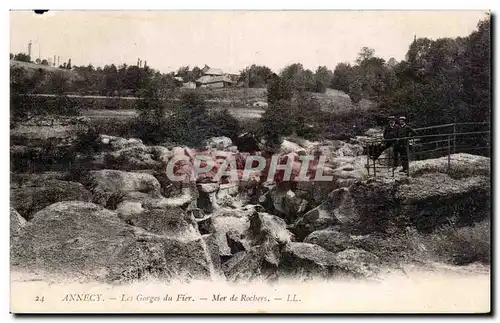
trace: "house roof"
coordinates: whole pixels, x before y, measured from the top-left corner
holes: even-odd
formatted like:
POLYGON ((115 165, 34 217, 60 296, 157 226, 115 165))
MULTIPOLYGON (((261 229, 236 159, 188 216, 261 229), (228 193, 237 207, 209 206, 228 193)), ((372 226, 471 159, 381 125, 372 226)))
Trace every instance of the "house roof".
POLYGON ((233 81, 225 75, 217 76, 216 76, 205 75, 196 80, 197 83, 205 84, 216 83, 220 82, 233 83, 233 81))
POLYGON ((185 82, 184 81, 182 77, 174 77, 174 80, 181 82, 185 82))
POLYGON ((222 69, 214 68, 210 68, 205 72, 203 73, 206 75, 223 75, 223 73, 222 69))

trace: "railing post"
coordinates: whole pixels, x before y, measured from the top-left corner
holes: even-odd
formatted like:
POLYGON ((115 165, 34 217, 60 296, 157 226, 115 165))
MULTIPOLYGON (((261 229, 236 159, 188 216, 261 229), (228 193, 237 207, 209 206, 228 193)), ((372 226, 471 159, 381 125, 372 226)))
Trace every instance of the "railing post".
POLYGON ((410 161, 409 146, 410 144, 409 139, 405 139, 407 140, 406 149, 406 159, 407 159, 406 161, 408 165, 407 171, 407 175, 408 177, 410 173, 409 168, 410 161))
POLYGON ((392 149, 392 156, 390 152, 389 155, 389 164, 391 165, 392 173, 392 177, 394 177, 395 173, 395 166, 396 166, 394 162, 394 152, 396 145, 396 144, 394 141, 391 147, 392 149))
POLYGON ((456 130, 456 123, 454 123, 453 126, 453 154, 457 153, 456 152, 456 134, 455 136, 456 130))
POLYGON ((451 155, 451 138, 452 137, 448 136, 448 172, 450 172, 451 160, 450 161, 451 155))
POLYGON ((374 178, 375 176, 376 178, 376 161, 374 158, 373 163, 374 178))
POLYGON ((366 165, 368 176, 370 176, 370 144, 368 144, 367 159, 367 163, 366 165))

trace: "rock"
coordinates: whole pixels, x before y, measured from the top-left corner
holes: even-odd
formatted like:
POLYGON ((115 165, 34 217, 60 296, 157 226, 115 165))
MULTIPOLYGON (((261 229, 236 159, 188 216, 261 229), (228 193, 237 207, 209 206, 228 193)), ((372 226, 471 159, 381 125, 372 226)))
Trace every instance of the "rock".
POLYGON ((223 150, 232 146, 232 140, 227 137, 221 136, 219 137, 213 137, 206 140, 205 145, 208 148, 213 148, 221 150, 223 150))
POLYGON ((181 241, 189 241, 199 239, 201 239, 201 236, 197 229, 194 218, 178 207, 167 207, 160 209, 150 209, 138 214, 133 214, 126 218, 123 219, 129 224, 142 228, 148 232, 164 236, 181 241))
POLYGON ((326 250, 335 253, 340 252, 352 246, 353 244, 350 235, 347 233, 339 231, 333 227, 326 229, 315 231, 308 235, 304 240, 305 243, 309 243, 321 246, 326 250))
POLYGON ((153 155, 150 148, 141 144, 136 144, 132 146, 125 146, 125 148, 110 152, 104 155, 104 164, 107 169, 134 170, 147 169, 154 169, 161 168, 162 164, 161 162, 153 159, 153 155))
POLYGON ((269 243, 265 243, 265 244, 253 247, 247 251, 242 251, 237 253, 221 266, 228 280, 233 281, 243 281, 247 282, 255 280, 267 280, 274 279, 280 259, 278 245, 269 243))
POLYGON ((204 234, 203 237, 207 250, 209 253, 216 275, 225 279, 224 274, 222 270, 222 264, 220 254, 219 246, 215 237, 214 234, 204 234))
POLYGON ((378 137, 382 138, 383 136, 383 129, 379 128, 371 128, 367 130, 364 133, 365 136, 378 138, 378 137))
POLYGON ((341 188, 330 193, 326 201, 297 219, 294 225, 294 232, 299 240, 303 240, 306 236, 315 231, 324 229, 333 225, 344 224, 353 224, 357 223, 358 218, 353 215, 347 207, 347 202, 344 202, 350 191, 346 188, 341 188))
POLYGON ((281 253, 281 261, 279 265, 279 277, 300 279, 325 278, 334 278, 347 277, 351 276, 347 269, 340 267, 337 259, 334 253, 327 251, 321 247, 313 244, 297 242, 293 242, 287 244, 281 253))
POLYGON ((83 185, 79 183, 57 180, 44 180, 46 181, 27 182, 26 185, 34 185, 32 186, 22 186, 19 188, 11 189, 10 192, 11 206, 17 210, 22 216, 28 220, 30 220, 33 214, 51 204, 62 201, 69 201, 73 200, 80 201, 91 201, 92 197, 91 193, 85 189, 83 185))
POLYGON ((283 140, 279 149, 279 153, 282 154, 297 153, 301 152, 305 153, 306 151, 305 149, 296 143, 290 141, 285 139, 286 140, 283 140))
POLYGON ((116 212, 122 219, 128 219, 134 216, 142 214, 145 210, 141 201, 134 201, 126 200, 121 202, 117 205, 116 212))
POLYGON ((172 151, 167 148, 163 146, 151 146, 150 148, 152 156, 153 159, 160 162, 164 165, 166 165, 173 156, 173 151, 172 151))
POLYGON ((458 179, 473 176, 490 176, 491 172, 491 168, 490 166, 491 160, 487 157, 462 153, 450 155, 450 169, 448 172, 448 158, 447 156, 439 158, 416 161, 410 161, 410 175, 413 177, 417 177, 423 174, 434 173, 446 173, 453 178, 458 179))
POLYGON ((252 104, 253 109, 254 108, 262 108, 264 109, 268 107, 268 103, 263 101, 257 101, 252 104))
POLYGON ((376 276, 380 271, 380 265, 381 261, 377 256, 371 253, 361 249, 347 249, 338 253, 334 257, 338 263, 338 265, 354 275, 355 277, 362 278, 366 278, 376 276))
POLYGON ((374 232, 393 233, 399 230, 405 230, 406 226, 414 227, 421 232, 430 232, 435 228, 450 221, 454 223, 471 224, 485 218, 490 211, 490 178, 485 176, 474 176, 457 180, 452 178, 445 174, 435 173, 425 175, 415 178, 406 178, 398 179, 379 177, 363 181, 358 181, 349 187, 336 190, 332 192, 326 201, 297 220, 294 227, 294 232, 299 240, 314 231, 321 230, 333 225, 338 225, 354 234, 365 234, 374 232))
POLYGON ((294 222, 297 216, 301 214, 306 210, 308 203, 306 200, 302 199, 295 194, 292 190, 281 190, 277 189, 270 192, 273 203, 273 209, 283 214, 288 222, 294 222))
POLYGON ((11 246, 18 237, 22 229, 26 224, 27 222, 15 209, 11 207, 10 210, 10 236, 11 246))
POLYGON ((200 184, 197 184, 198 190, 204 193, 211 193, 215 192, 219 190, 220 184, 218 183, 204 183, 200 184))
POLYGON ((251 213, 251 211, 243 212, 240 210, 220 210, 218 214, 214 215, 211 219, 211 223, 210 232, 213 233, 215 238, 217 242, 222 256, 231 256, 232 254, 231 249, 228 243, 227 236, 226 237, 227 232, 233 232, 233 234, 237 234, 244 235, 250 225, 250 221, 249 216, 251 213))
POLYGON ((271 241, 279 245, 285 244, 294 240, 293 234, 287 230, 286 222, 282 219, 274 215, 262 212, 255 211, 249 216, 250 224, 245 234, 251 245, 256 245, 271 241))
POLYGON ((429 232, 439 225, 448 223, 449 221, 464 225, 471 225, 475 222, 479 222, 490 214, 491 200, 491 190, 490 186, 491 180, 489 176, 474 176, 457 179, 452 178, 445 174, 426 174, 417 178, 413 178, 408 182, 402 182, 398 188, 396 197, 400 204, 400 208, 398 216, 408 222, 422 232, 429 232))
POLYGON ((130 192, 137 192, 146 193, 153 197, 160 198, 160 185, 157 179, 153 176, 147 173, 129 172, 105 169, 103 170, 93 171, 89 172, 89 181, 88 185, 92 187, 93 201, 95 203, 105 206, 114 194, 124 194, 130 192))
POLYGON ((226 231, 226 236, 227 242, 232 254, 235 254, 241 251, 245 251, 251 248, 247 240, 244 239, 244 235, 240 233, 233 231, 228 231, 227 233, 226 231))
POLYGON ((212 276, 213 268, 203 239, 181 240, 149 233, 139 228, 125 224, 114 212, 92 203, 71 201, 55 203, 36 213, 33 218, 23 229, 17 241, 11 248, 11 265, 14 270, 40 271, 51 272, 66 277, 101 282, 125 282, 152 278, 168 281, 175 279, 183 280, 193 278, 206 279, 212 276))
POLYGON ((11 172, 10 177, 10 188, 17 188, 38 186, 42 186, 48 181, 53 180, 68 181, 71 173, 59 171, 48 171, 50 172, 34 173, 17 173, 11 172))
POLYGON ((297 182, 297 186, 295 192, 296 196, 300 198, 308 201, 308 207, 312 207, 316 206, 325 200, 332 191, 338 188, 341 184, 339 180, 325 181, 314 181, 301 181, 297 182))
POLYGON ((134 138, 127 139, 119 137, 109 136, 108 135, 109 140, 108 141, 110 148, 114 150, 120 150, 133 147, 137 147, 138 146, 142 147, 144 146, 142 142, 142 140, 134 138))

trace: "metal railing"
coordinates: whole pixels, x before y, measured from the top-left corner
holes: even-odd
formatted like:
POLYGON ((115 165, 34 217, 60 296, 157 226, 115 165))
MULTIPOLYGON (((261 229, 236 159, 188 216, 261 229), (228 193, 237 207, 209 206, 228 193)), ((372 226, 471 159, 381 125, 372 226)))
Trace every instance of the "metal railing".
MULTIPOLYGON (((451 155, 460 152, 479 152, 489 156, 491 151, 490 140, 491 133, 489 122, 466 122, 464 123, 455 123, 425 127, 413 129, 418 133, 414 136, 398 138, 389 140, 375 138, 366 142, 367 154, 367 162, 366 167, 369 176, 377 176, 377 169, 383 169, 392 170, 392 176, 394 177, 396 168, 401 165, 404 157, 408 159, 408 166, 411 161, 448 156, 448 161, 447 170, 449 171, 451 167, 451 155), (393 150, 397 147, 399 156, 396 157, 397 165, 394 165, 394 154, 393 150), (373 158, 372 153, 378 150, 378 158, 373 158), (381 157, 385 151, 390 152, 386 157, 381 157), (388 161, 385 166, 379 163, 384 160, 388 161), (387 143, 392 141, 392 145, 387 148, 387 143), (402 149, 404 149, 404 154, 402 154, 402 149)), ((405 173, 410 176, 409 167, 405 173)))

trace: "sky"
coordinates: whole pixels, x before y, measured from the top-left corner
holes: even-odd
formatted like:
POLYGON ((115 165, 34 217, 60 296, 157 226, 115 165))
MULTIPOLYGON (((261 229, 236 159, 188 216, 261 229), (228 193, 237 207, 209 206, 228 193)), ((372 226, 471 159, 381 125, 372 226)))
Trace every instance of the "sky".
POLYGON ((32 41, 32 58, 51 58, 55 55, 61 57, 61 63, 71 57, 73 65, 87 65, 102 66, 113 63, 135 65, 139 57, 150 66, 163 72, 175 71, 181 66, 202 67, 206 64, 229 73, 237 73, 250 64, 266 65, 277 72, 290 63, 302 63, 304 67, 314 71, 321 64, 333 70, 339 62, 354 62, 361 47, 365 46, 375 49, 375 55, 387 60, 392 57, 399 61, 403 59, 414 36, 434 39, 446 37, 468 36, 475 28, 479 20, 486 17, 486 11, 57 11, 51 11, 42 15, 37 15, 30 11, 10 11, 10 53, 27 52, 28 42, 32 41))

